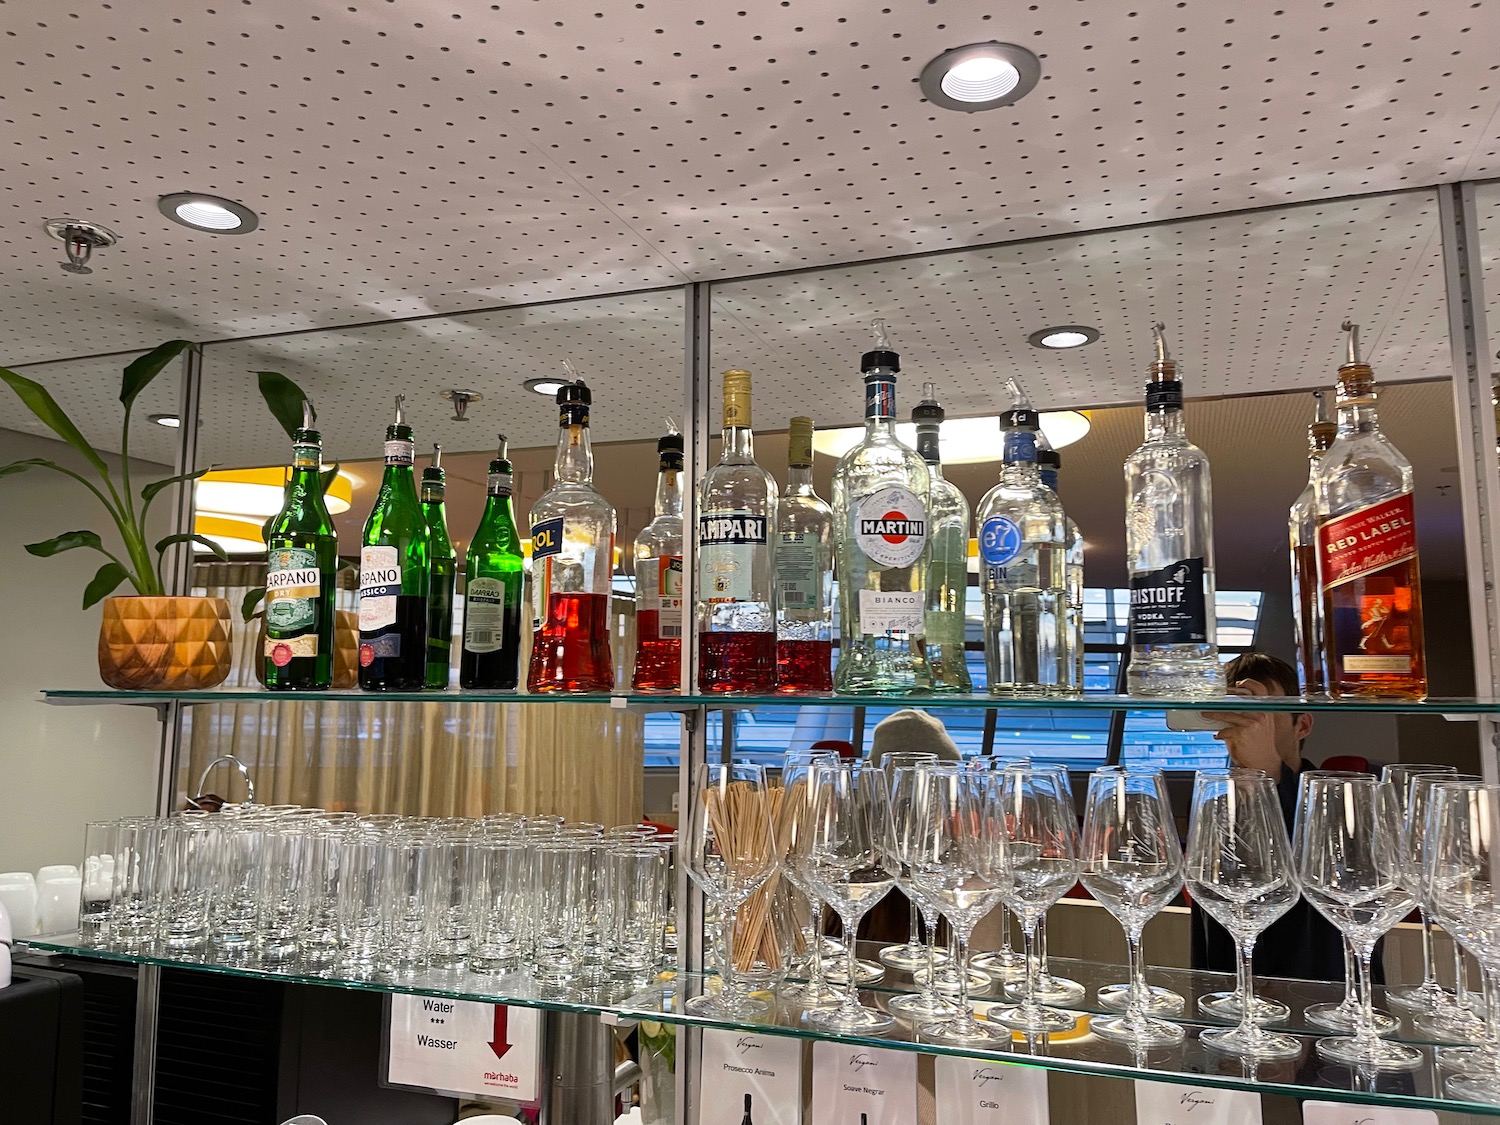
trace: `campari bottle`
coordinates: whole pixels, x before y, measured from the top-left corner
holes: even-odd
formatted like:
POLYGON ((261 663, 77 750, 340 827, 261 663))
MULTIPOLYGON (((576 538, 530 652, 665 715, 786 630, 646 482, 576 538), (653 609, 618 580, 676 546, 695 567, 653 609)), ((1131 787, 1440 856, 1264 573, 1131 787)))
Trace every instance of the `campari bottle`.
POLYGON ((593 461, 588 430, 591 392, 581 379, 573 379, 558 389, 559 431, 553 484, 538 499, 530 514, 532 543, 533 643, 527 678, 528 692, 603 693, 614 688, 611 648, 610 605, 616 521, 615 510, 592 485, 593 461))
POLYGON ((683 501, 681 479, 684 466, 684 439, 675 430, 658 440, 659 469, 653 519, 637 538, 634 551, 637 599, 636 619, 637 643, 632 689, 643 692, 675 692, 680 686, 684 607, 683 592, 683 501))
POLYGON ((778 501, 775 558, 777 606, 776 664, 778 693, 832 692, 832 606, 833 520, 831 507, 815 493, 812 479, 814 422, 806 416, 790 419, 787 484, 778 501))
POLYGON ((430 576, 427 651, 426 688, 443 689, 449 686, 457 557, 446 526, 445 495, 445 475, 441 466, 442 448, 434 444, 431 464, 423 472, 420 490, 421 503, 431 534, 429 558, 430 576))
POLYGON ((466 554, 463 637, 460 664, 460 686, 469 690, 512 690, 518 685, 524 564, 521 540, 515 521, 512 495, 513 473, 504 434, 499 436, 497 457, 488 464, 486 505, 466 554))

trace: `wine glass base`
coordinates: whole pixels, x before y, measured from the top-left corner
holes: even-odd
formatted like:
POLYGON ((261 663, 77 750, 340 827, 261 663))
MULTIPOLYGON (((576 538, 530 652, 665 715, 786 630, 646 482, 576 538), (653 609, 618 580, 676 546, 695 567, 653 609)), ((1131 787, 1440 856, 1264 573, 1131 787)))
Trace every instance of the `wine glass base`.
POLYGON ((789 999, 793 999, 804 1008, 808 1009, 829 1007, 841 1003, 845 995, 844 990, 831 987, 825 982, 808 981, 804 983, 785 986, 782 991, 789 999))
MULTIPOLYGON (((855 969, 856 984, 863 986, 879 982, 885 977, 885 968, 876 962, 865 959, 857 959, 855 969)), ((825 977, 830 983, 847 984, 846 962, 841 956, 836 962, 825 967, 825 977)))
MULTIPOLYGON (((1086 996, 1086 991, 1082 985, 1070 979, 1047 975, 1037 978, 1033 996, 1038 1003, 1065 1006, 1079 1003, 1086 996)), ((1024 997, 1025 988, 1024 980, 1017 982, 1006 982, 1002 991, 1009 1000, 1020 1002, 1024 997)))
MULTIPOLYGON (((1242 1004, 1239 992, 1219 992, 1200 997, 1198 1003, 1199 1010, 1203 1013, 1227 1020, 1239 1021, 1242 1016, 1242 1004)), ((1290 1010, 1285 1004, 1256 995, 1254 999, 1252 1019, 1257 1025, 1284 1022, 1290 1017, 1290 1010)))
MULTIPOLYGON (((938 968, 933 986, 938 992, 957 993, 960 986, 959 969, 954 965, 938 968)), ((968 988, 971 993, 979 993, 987 990, 991 987, 992 981, 989 975, 971 970, 968 974, 968 988)), ((919 987, 927 987, 928 976, 924 968, 912 973, 913 982, 919 987)))
MULTIPOLYGON (((906 943, 908 944, 887 946, 879 950, 877 954, 878 960, 887 967, 908 972, 923 968, 928 965, 929 952, 927 947, 920 943, 906 943)), ((949 959, 947 952, 933 950, 932 957, 940 964, 946 963, 949 959)))
POLYGON ((1441 1042, 1450 1043, 1483 1044, 1486 1037, 1486 1028, 1483 1021, 1466 1010, 1451 1004, 1446 1010, 1437 1014, 1419 1015, 1413 1017, 1412 1022, 1416 1031, 1427 1038, 1441 1042))
POLYGON ((758 1020, 770 1014, 771 1004, 760 999, 742 994, 726 994, 721 992, 714 994, 705 994, 688 999, 684 1004, 685 1011, 693 1014, 728 1020, 758 1020))
POLYGON ((892 997, 887 1002, 887 1008, 898 1015, 914 1022, 925 1020, 944 1020, 957 1016, 960 1012, 959 1006, 938 996, 923 992, 892 997))
MULTIPOLYGON (((1313 1005, 1304 1010, 1303 1019, 1311 1027, 1338 1032, 1352 1032, 1355 1025, 1355 1009, 1346 1006, 1346 1002, 1313 1005)), ((1377 1035, 1393 1034, 1400 1026, 1400 1021, 1383 1010, 1373 1009, 1373 1020, 1377 1035)))
POLYGON ((971 967, 983 971, 998 980, 1017 980, 1023 978, 1026 971, 1026 963, 1024 955, 1016 951, 1002 950, 978 955, 971 958, 971 967))
POLYGON ((1203 1030, 1199 1035, 1199 1040, 1205 1047, 1222 1053, 1260 1060, 1298 1059, 1302 1053, 1302 1045, 1297 1039, 1289 1035, 1265 1031, 1257 1026, 1252 1034, 1247 1034, 1240 1026, 1230 1028, 1214 1028, 1203 1030))
POLYGON ((1395 990, 1386 989, 1386 998, 1393 1007, 1400 1007, 1414 1012, 1435 1014, 1456 1003, 1456 997, 1454 993, 1431 981, 1411 988, 1395 990))
POLYGON ((1500 1061, 1487 1045, 1483 1046, 1439 1048, 1436 1052, 1436 1062, 1444 1069, 1470 1075, 1491 1076, 1500 1066, 1500 1061))
POLYGON ((1073 1014, 1037 1004, 1029 1008, 1022 1003, 1010 1008, 993 1008, 986 1014, 989 1020, 1015 1030, 1037 1033, 1070 1031, 1076 1026, 1077 1021, 1073 1014))
POLYGON ((946 1044, 987 1046, 993 1048, 1009 1042, 1011 1038, 1008 1028, 994 1026, 969 1014, 933 1023, 922 1024, 916 1030, 922 1041, 946 1044))
POLYGON ((1091 1020, 1090 1029, 1097 1035, 1107 1040, 1148 1048, 1170 1047, 1182 1043, 1185 1037, 1184 1029, 1179 1025, 1162 1020, 1149 1018, 1134 1020, 1127 1016, 1112 1017, 1097 1017, 1091 1020))
POLYGON ((894 1026, 895 1020, 890 1014, 860 1005, 815 1010, 810 1012, 806 1016, 808 1023, 837 1032, 879 1034, 894 1026))
POLYGON ((1461 1075, 1450 1077, 1446 1086, 1447 1092, 1450 1097, 1467 1101, 1489 1104, 1500 1104, 1500 1081, 1493 1076, 1461 1075))
MULTIPOLYGON (((1157 1015, 1179 1015, 1185 1010, 1185 1000, 1180 994, 1160 986, 1148 985, 1150 999, 1145 1006, 1146 1012, 1157 1015)), ((1096 995, 1101 1006, 1112 1011, 1124 1012, 1129 1006, 1130 986, 1124 983, 1101 987, 1096 995)))
POLYGON ((1406 1045, 1378 1040, 1368 1041, 1352 1037, 1331 1037, 1319 1039, 1315 1047, 1321 1057, 1357 1070, 1399 1071, 1416 1069, 1424 1063, 1421 1051, 1406 1045))

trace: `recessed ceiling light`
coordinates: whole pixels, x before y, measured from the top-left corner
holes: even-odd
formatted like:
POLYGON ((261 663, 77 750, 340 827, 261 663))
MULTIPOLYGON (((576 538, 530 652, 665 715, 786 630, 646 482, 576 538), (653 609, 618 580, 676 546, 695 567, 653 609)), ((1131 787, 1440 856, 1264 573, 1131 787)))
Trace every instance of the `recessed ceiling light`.
POLYGON ((554 377, 526 379, 523 385, 528 389, 542 395, 552 397, 565 385, 565 381, 554 377))
POLYGON ((198 193, 175 193, 159 197, 158 208, 167 217, 173 221, 193 229, 214 233, 237 234, 249 233, 257 228, 259 219, 255 212, 242 204, 220 197, 198 193))
POLYGON ((1028 342, 1035 347, 1052 350, 1062 350, 1084 346, 1097 341, 1101 334, 1096 328, 1078 325, 1061 325, 1042 329, 1028 335, 1028 342))
POLYGON ((148 420, 160 426, 168 428, 180 428, 181 424, 181 420, 179 416, 175 414, 157 413, 148 415, 148 420))
POLYGON ((1039 80, 1041 72, 1039 58, 1026 48, 1009 43, 989 42, 963 46, 946 51, 932 60, 922 69, 919 82, 924 95, 933 104, 949 109, 971 112, 1013 104, 1032 90, 1039 80))

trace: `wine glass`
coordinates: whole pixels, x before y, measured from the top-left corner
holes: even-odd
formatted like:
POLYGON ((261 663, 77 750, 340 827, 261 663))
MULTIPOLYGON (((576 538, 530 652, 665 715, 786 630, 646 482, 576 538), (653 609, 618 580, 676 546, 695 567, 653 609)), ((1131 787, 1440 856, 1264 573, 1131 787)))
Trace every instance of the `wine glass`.
POLYGON ((1078 882, 1079 867, 1076 843, 1076 824, 1066 772, 1056 767, 1011 766, 999 772, 996 781, 1006 833, 1004 862, 1006 875, 1001 895, 1020 920, 1025 940, 1026 977, 1020 1003, 990 1015, 1008 1027, 1030 1032, 1065 1031, 1076 1025, 1073 1015, 1041 1005, 1036 992, 1041 963, 1036 951, 1038 922, 1046 911, 1078 882))
POLYGON ((997 776, 949 766, 932 765, 916 768, 909 794, 914 825, 908 853, 914 881, 924 895, 937 903, 956 937, 958 985, 957 1010, 952 1016, 919 1026, 918 1031, 925 1040, 961 1044, 1009 1042, 1009 1033, 977 1019, 970 1008, 968 987, 970 942, 974 928, 999 900, 1009 878, 1005 864, 1006 832, 997 776))
POLYGON ((926 763, 901 766, 894 771, 890 780, 893 829, 893 854, 899 865, 897 884, 921 913, 930 940, 923 946, 926 953, 925 972, 919 971, 916 978, 922 989, 916 993, 892 997, 886 1006, 891 1010, 911 1018, 931 1019, 959 1015, 959 1007, 939 993, 937 973, 937 954, 934 945, 941 902, 918 881, 916 867, 926 854, 924 847, 930 845, 928 817, 932 776, 927 767, 939 761, 934 754, 926 763))
POLYGON ((1205 1029, 1199 1040, 1213 1049, 1261 1060, 1300 1058, 1301 1046, 1293 1036, 1268 1031, 1259 1025, 1255 1000, 1252 956, 1255 942, 1262 931, 1291 908, 1299 894, 1288 835, 1273 781, 1262 771, 1248 769, 1202 772, 1196 775, 1185 859, 1185 882, 1195 901, 1233 936, 1238 954, 1240 1023, 1235 1027, 1205 1029))
MULTIPOLYGON (((928 929, 929 941, 922 942, 919 930, 919 905, 907 889, 907 884, 898 880, 898 885, 907 896, 909 903, 909 938, 905 944, 884 946, 876 953, 880 962, 892 968, 908 972, 923 967, 931 968, 934 957, 932 949, 932 929, 928 929)), ((879 765, 886 777, 888 784, 894 786, 896 775, 899 770, 938 760, 936 752, 899 751, 883 754, 879 765)), ((893 810, 900 806, 893 794, 892 805, 893 810)))
POLYGON ((721 1018, 744 1019, 766 1014, 770 1005, 741 991, 737 985, 734 955, 735 920, 740 906, 776 869, 776 848, 764 767, 743 763, 702 763, 695 770, 695 785, 689 811, 686 859, 689 876, 718 908, 721 923, 722 953, 720 959, 721 989, 718 995, 705 994, 688 1000, 688 1011, 721 1018))
POLYGON ((895 1020, 887 1013, 863 1006, 859 1001, 856 959, 856 934, 859 921, 894 885, 898 865, 891 853, 892 833, 888 788, 881 770, 862 762, 814 762, 809 768, 810 801, 806 810, 807 870, 809 881, 838 914, 842 923, 846 959, 845 995, 837 1007, 810 1011, 808 1021, 836 1031, 871 1033, 888 1029, 895 1020))
POLYGON ((1349 938, 1358 956, 1358 995, 1361 1007, 1351 1037, 1320 1038, 1317 1045, 1320 1055, 1359 1070, 1413 1069, 1422 1063, 1422 1053, 1412 1047, 1380 1040, 1373 1018, 1371 964, 1375 943, 1413 908, 1415 899, 1403 869, 1400 836, 1401 813, 1393 786, 1369 775, 1352 777, 1310 771, 1301 775, 1295 851, 1297 870, 1307 902, 1349 938))
MULTIPOLYGON (((1147 983, 1141 941, 1144 926, 1179 892, 1183 881, 1183 860, 1164 780, 1160 770, 1119 766, 1100 769, 1090 777, 1081 840, 1082 884, 1124 927, 1130 954, 1131 983, 1101 990, 1100 1000, 1123 993, 1127 1002, 1124 1016, 1092 1020, 1092 1031, 1106 1039, 1127 1041, 1142 1047, 1172 1046, 1184 1040, 1183 1028, 1149 1015, 1157 1000, 1147 983)), ((1184 1002, 1176 997, 1178 1011, 1184 1002)))
MULTIPOLYGON (((1012 943, 1011 913, 1002 901, 995 909, 1000 939, 998 948, 993 951, 972 955, 971 962, 973 967, 1002 982, 1018 982, 1026 972, 1026 961, 1021 951, 1015 949, 1012 943)), ((1033 763, 1029 757, 1001 757, 991 756, 971 759, 968 766, 974 769, 999 771, 1009 766, 1029 766, 1033 763)))
POLYGON ((1413 780, 1419 776, 1457 776, 1457 767, 1447 765, 1401 763, 1384 766, 1381 779, 1394 787, 1398 807, 1408 813, 1401 836, 1403 860, 1410 886, 1417 895, 1422 931, 1423 979, 1418 986, 1386 991, 1390 1002, 1426 1014, 1440 1015, 1451 1007, 1455 996, 1439 984, 1434 967, 1432 921, 1430 912, 1420 893, 1421 850, 1423 826, 1421 819, 1412 819, 1413 780))
POLYGON ((813 763, 838 763, 837 755, 827 751, 794 751, 786 756, 780 779, 785 791, 780 808, 778 830, 784 846, 783 862, 784 872, 791 884, 806 900, 811 924, 805 938, 809 951, 806 982, 792 990, 804 1008, 816 1008, 838 1003, 844 992, 829 985, 824 969, 823 902, 808 876, 807 860, 808 826, 807 814, 810 800, 809 769, 813 763))

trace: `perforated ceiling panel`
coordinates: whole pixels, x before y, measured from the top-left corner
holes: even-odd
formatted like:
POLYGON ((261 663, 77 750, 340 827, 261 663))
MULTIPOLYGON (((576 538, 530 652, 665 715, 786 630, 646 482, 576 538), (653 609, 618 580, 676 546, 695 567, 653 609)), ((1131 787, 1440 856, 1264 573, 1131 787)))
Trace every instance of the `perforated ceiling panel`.
POLYGON ((236 1, 4 0, 0 100, 5 176, 0 182, 1 357, 10 364, 151 344, 173 334, 208 339, 586 294, 1055 233, 1500 173, 1495 47, 1500 38, 1499 1, 1408 4, 1107 0, 1021 4, 807 0, 712 5, 675 0, 461 3, 440 0, 236 1), (915 78, 923 62, 950 46, 992 38, 1023 43, 1043 57, 1041 85, 1015 107, 973 115, 938 110, 921 100, 915 78), (235 238, 170 225, 155 209, 157 196, 189 189, 239 198, 263 216, 260 230, 235 238), (113 225, 123 238, 85 279, 60 272, 61 248, 40 231, 43 218, 76 213, 113 225))

